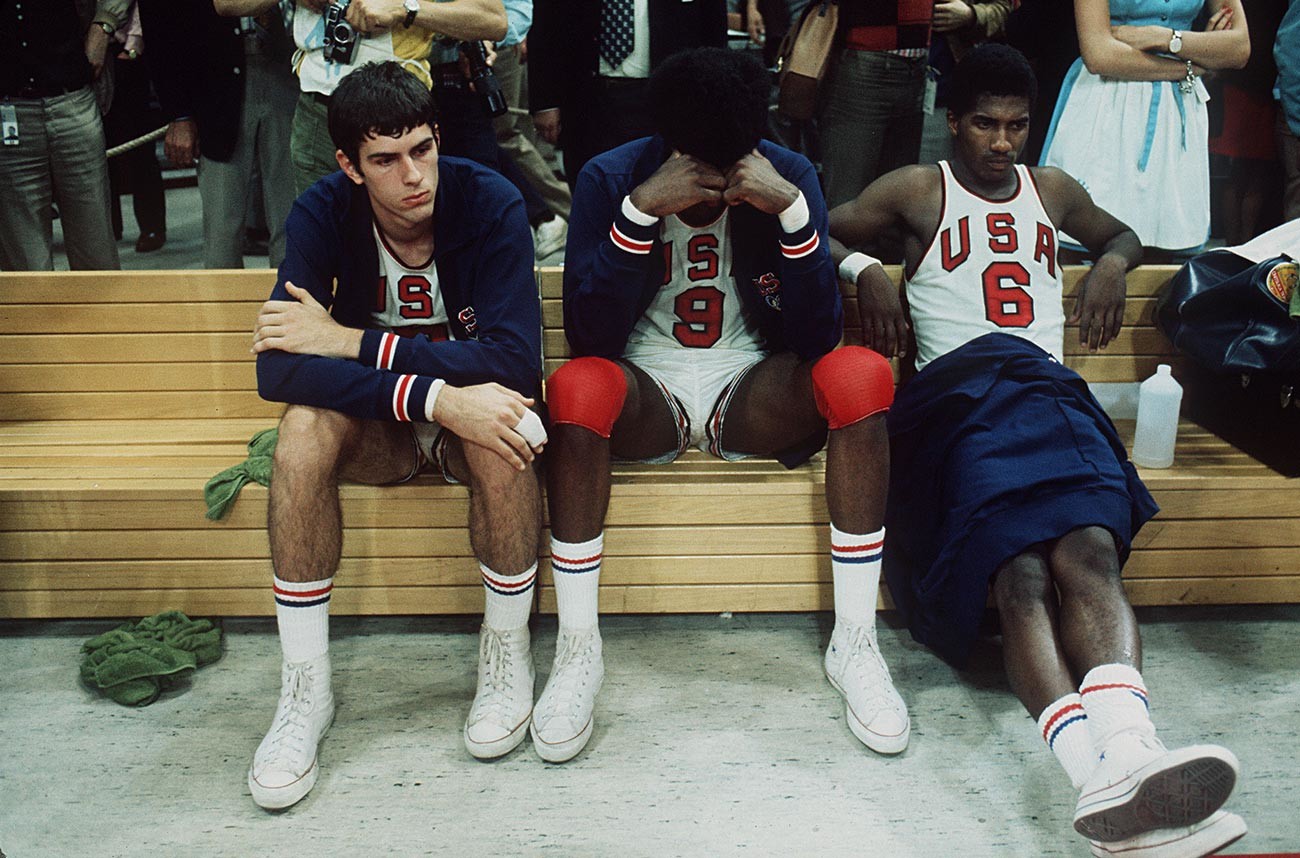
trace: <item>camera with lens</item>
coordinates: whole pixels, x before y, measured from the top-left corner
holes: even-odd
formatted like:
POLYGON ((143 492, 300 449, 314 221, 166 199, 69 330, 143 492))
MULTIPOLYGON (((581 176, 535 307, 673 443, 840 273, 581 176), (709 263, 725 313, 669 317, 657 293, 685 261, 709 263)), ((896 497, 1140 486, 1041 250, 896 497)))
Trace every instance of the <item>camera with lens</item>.
POLYGON ((355 56, 358 37, 357 31, 347 21, 345 16, 350 0, 342 0, 342 2, 332 2, 326 9, 324 21, 324 42, 323 59, 327 62, 346 64, 352 63, 355 56))
POLYGON ((469 68, 469 81, 482 100, 482 104, 490 117, 501 116, 507 112, 508 106, 499 82, 487 61, 486 49, 481 41, 461 41, 460 50, 466 58, 469 68))

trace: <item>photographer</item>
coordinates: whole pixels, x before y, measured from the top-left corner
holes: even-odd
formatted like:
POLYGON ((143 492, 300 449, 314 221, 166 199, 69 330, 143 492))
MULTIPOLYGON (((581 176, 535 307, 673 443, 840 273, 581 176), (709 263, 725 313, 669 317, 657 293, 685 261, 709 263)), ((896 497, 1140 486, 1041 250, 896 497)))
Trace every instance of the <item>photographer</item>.
MULTIPOLYGON (((294 67, 299 79, 300 92, 293 119, 290 145, 295 179, 295 192, 299 194, 320 178, 338 169, 327 129, 327 116, 331 95, 342 79, 367 62, 395 61, 429 88, 433 85, 429 57, 435 38, 441 36, 458 40, 497 40, 505 34, 507 22, 502 0, 352 0, 348 3, 328 3, 323 0, 298 0, 293 10, 294 67)), ((277 4, 275 0, 215 0, 219 13, 229 15, 254 15, 277 4)))

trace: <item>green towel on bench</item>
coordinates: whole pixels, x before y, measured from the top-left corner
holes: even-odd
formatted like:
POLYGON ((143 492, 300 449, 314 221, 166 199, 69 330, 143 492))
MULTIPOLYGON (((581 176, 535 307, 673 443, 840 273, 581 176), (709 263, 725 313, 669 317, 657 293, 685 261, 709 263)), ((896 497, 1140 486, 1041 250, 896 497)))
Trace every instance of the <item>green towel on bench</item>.
POLYGON ((181 675, 217 660, 221 655, 221 630, 208 619, 191 619, 180 611, 166 611, 135 623, 128 623, 84 642, 81 651, 85 655, 80 670, 81 680, 122 705, 143 706, 151 703, 181 675))
POLYGON ((246 483, 253 480, 264 486, 270 486, 272 458, 277 440, 279 430, 272 428, 257 432, 248 443, 249 456, 245 461, 219 473, 209 480, 204 489, 205 501, 208 507, 206 518, 214 521, 224 517, 246 483))

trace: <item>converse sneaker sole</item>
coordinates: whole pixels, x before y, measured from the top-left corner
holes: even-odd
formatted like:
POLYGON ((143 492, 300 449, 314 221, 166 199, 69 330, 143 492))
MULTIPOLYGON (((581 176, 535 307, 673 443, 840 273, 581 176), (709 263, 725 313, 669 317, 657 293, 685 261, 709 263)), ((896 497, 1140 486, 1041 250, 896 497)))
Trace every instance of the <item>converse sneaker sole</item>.
POLYGON ((295 781, 279 787, 264 786, 255 779, 252 766, 248 772, 248 786, 254 802, 260 807, 267 810, 282 810, 292 806, 302 800, 314 787, 319 777, 319 746, 324 739, 334 719, 335 714, 331 713, 330 719, 317 744, 317 752, 308 771, 295 781))
POLYGON ((1205 827, 1192 832, 1180 832, 1170 831, 1168 839, 1132 847, 1118 844, 1091 843, 1091 854, 1096 858, 1202 858, 1215 853, 1238 840, 1247 833, 1247 825, 1239 815, 1223 812, 1215 819, 1210 819, 1205 827))
POLYGON ((467 722, 463 732, 464 743, 467 750, 473 757, 483 760, 495 759, 509 753, 519 746, 528 734, 532 714, 530 710, 523 720, 505 736, 497 740, 486 742, 477 742, 470 735, 470 728, 467 722))
POLYGON ((845 701, 846 720, 851 731, 855 737, 870 749, 880 754, 889 755, 901 753, 907 747, 910 737, 910 722, 901 733, 894 735, 883 734, 873 731, 856 715, 848 701, 848 697, 844 690, 829 673, 825 673, 828 681, 845 701))
POLYGON ((592 734, 594 726, 594 713, 578 734, 570 738, 555 742, 544 740, 538 733, 535 722, 531 725, 530 730, 535 750, 540 758, 549 763, 563 763, 577 756, 586 746, 592 734))
POLYGON ((1074 830, 1090 839, 1104 843, 1122 840, 1153 829, 1188 826, 1207 818, 1222 806, 1234 788, 1239 766, 1236 757, 1225 749, 1214 746, 1191 746, 1172 751, 1152 761, 1118 783, 1080 798, 1074 821, 1074 830))

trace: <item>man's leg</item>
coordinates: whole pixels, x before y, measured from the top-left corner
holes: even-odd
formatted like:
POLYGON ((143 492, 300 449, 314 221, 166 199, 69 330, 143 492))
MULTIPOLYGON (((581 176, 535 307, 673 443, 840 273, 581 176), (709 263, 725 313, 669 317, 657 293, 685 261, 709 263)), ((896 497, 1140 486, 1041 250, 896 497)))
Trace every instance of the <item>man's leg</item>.
POLYGON ((1114 843, 1152 830, 1195 826, 1210 817, 1227 799, 1235 784, 1239 763, 1228 750, 1207 744, 1167 751, 1158 738, 1149 716, 1148 693, 1140 672, 1141 646, 1137 625, 1121 583, 1119 559, 1113 536, 1101 527, 1085 527, 1066 534, 1052 545, 1046 557, 1060 598, 1059 624, 1061 648, 1075 675, 1083 675, 1079 691, 1099 763, 1084 787, 1075 814, 1075 829, 1094 840, 1114 843))
POLYGON ((527 66, 519 63, 519 46, 499 50, 494 70, 511 111, 493 121, 498 143, 507 157, 513 160, 536 189, 550 210, 568 221, 572 202, 571 193, 567 185, 556 177, 537 149, 520 128, 520 123, 526 121, 525 86, 527 66), (516 113, 523 107, 522 114, 516 113))
POLYGON ((328 609, 333 579, 341 553, 342 525, 337 486, 339 478, 381 484, 402 479, 413 471, 417 459, 408 426, 359 420, 330 410, 290 405, 280 423, 269 499, 268 528, 274 574, 274 592, 283 658, 281 696, 271 727, 256 752, 247 780, 255 802, 267 809, 282 809, 299 801, 311 790, 318 776, 317 746, 333 719, 334 709, 328 652, 328 609))
POLYGON ((735 391, 724 415, 721 443, 723 450, 764 455, 778 453, 828 428, 826 496, 830 520, 836 623, 824 662, 829 680, 845 696, 847 721, 854 735, 878 753, 899 753, 906 747, 911 729, 906 707, 898 694, 876 644, 875 617, 884 541, 884 510, 889 478, 889 455, 884 413, 893 399, 893 377, 888 362, 877 353, 861 347, 847 347, 828 354, 814 364, 803 363, 790 353, 768 357, 748 372, 735 391))
MULTIPOLYGON (((290 158, 291 145, 290 141, 292 120, 298 92, 296 78, 282 64, 266 62, 264 57, 249 57, 248 72, 257 103, 256 160, 261 179, 261 186, 266 222, 269 233, 268 247, 269 265, 277 269, 285 256, 285 223, 294 200, 294 174, 290 158)), ((244 110, 252 109, 246 100, 244 110)))
POLYGON ((334 147, 328 132, 328 106, 313 93, 299 92, 291 124, 291 136, 290 155, 294 175, 295 197, 301 194, 318 180, 338 170, 334 147))
POLYGON ((532 732, 537 753, 549 762, 564 762, 580 752, 591 736, 595 697, 603 677, 602 649, 598 628, 598 587, 603 548, 603 524, 609 501, 611 450, 622 458, 646 460, 676 453, 679 442, 674 414, 657 383, 634 365, 597 358, 579 358, 565 364, 548 380, 548 397, 552 423, 547 451, 548 500, 552 534, 550 545, 560 627, 555 663, 534 713, 532 732))
POLYGON ((454 477, 470 485, 470 541, 479 563, 485 594, 485 608, 481 634, 476 694, 462 733, 468 753, 480 759, 493 759, 512 751, 526 736, 533 708, 534 672, 527 624, 534 598, 541 522, 540 491, 536 472, 531 468, 520 472, 493 451, 454 437, 448 438, 446 466, 454 477))
POLYGON ((47 135, 41 100, 23 99, 12 102, 17 114, 19 145, 0 145, 0 198, 5 201, 0 207, 0 271, 53 271, 52 227, 53 182, 49 165, 51 144, 47 135))
POLYGON ((111 198, 101 114, 92 91, 87 87, 66 95, 46 99, 47 123, 51 173, 54 185, 54 196, 59 208, 69 265, 72 270, 120 270, 119 256, 113 233, 110 209, 111 198))

